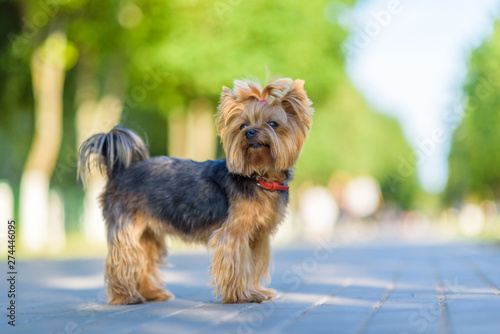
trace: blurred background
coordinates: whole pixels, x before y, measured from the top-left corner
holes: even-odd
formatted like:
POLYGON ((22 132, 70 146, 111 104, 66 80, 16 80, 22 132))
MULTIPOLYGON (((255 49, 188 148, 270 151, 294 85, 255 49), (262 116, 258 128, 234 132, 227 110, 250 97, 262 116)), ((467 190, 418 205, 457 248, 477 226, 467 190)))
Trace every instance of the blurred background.
MULTIPOLYGON (((295 180, 291 185, 289 214, 274 242, 284 244, 303 239, 348 241, 372 238, 460 237, 498 239, 500 235, 500 52, 500 0, 457 1, 367 0, 363 1, 233 0, 122 0, 110 1, 76 0, 16 1, 0 0, 0 217, 4 222, 15 217, 18 223, 18 250, 27 256, 68 256, 102 254, 105 250, 105 232, 97 198, 106 180, 96 172, 85 191, 76 179, 77 153, 80 143, 94 133, 107 131, 119 122, 146 137, 152 155, 168 155, 200 160, 224 158, 213 119, 222 85, 232 87, 233 79, 253 75, 265 81, 267 74, 305 79, 305 87, 315 107, 314 124, 295 170, 295 180)), ((2 242, 6 242, 6 226, 0 233, 2 242)))

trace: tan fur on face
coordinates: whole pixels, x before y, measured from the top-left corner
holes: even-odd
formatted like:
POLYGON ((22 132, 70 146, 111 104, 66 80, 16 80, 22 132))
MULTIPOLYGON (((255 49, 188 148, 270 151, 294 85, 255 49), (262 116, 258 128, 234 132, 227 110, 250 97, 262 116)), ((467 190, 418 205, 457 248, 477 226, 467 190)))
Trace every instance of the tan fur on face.
MULTIPOLYGON (((271 170, 287 170, 293 167, 300 153, 304 141, 311 126, 313 110, 310 102, 303 88, 304 80, 278 79, 261 88, 260 84, 256 81, 247 81, 235 80, 234 92, 225 86, 221 95, 217 122, 217 128, 222 140, 223 146, 227 156, 227 164, 230 171, 247 176, 254 174, 264 175, 271 170), (244 132, 249 129, 255 129, 262 138, 262 143, 269 146, 268 152, 254 152, 248 149, 244 132), (278 126, 275 130, 267 124, 271 121, 276 122, 278 126), (262 163, 255 163, 257 154, 262 163), (248 126, 241 130, 243 124, 248 126), (266 102, 259 101, 267 98, 266 102)), ((258 148, 263 150, 267 148, 258 148)))

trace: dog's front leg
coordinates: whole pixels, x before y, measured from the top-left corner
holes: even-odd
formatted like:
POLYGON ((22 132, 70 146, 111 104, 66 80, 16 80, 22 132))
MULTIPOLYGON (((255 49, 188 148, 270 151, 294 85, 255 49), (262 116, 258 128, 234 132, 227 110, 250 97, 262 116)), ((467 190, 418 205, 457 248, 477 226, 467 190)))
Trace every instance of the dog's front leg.
POLYGON ((252 252, 250 246, 250 231, 246 231, 239 222, 234 221, 227 222, 220 228, 214 232, 209 241, 209 245, 213 252, 213 259, 211 267, 212 277, 212 285, 215 285, 215 294, 220 297, 223 303, 237 303, 260 302, 268 297, 255 289, 254 284, 255 270, 252 259, 252 252))
POLYGON ((267 289, 260 285, 262 282, 270 282, 269 267, 271 251, 270 242, 270 233, 269 229, 260 229, 254 233, 251 239, 250 246, 252 253, 251 258, 253 262, 254 272, 253 284, 255 289, 266 296, 267 299, 273 299, 276 295, 276 291, 273 289, 267 289))

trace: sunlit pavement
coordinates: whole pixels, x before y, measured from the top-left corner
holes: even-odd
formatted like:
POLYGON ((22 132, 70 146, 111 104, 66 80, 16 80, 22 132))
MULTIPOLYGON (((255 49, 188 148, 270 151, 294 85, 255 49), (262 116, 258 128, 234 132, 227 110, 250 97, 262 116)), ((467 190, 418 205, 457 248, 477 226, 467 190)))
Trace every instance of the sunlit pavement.
POLYGON ((396 241, 392 242, 371 242, 353 245, 302 245, 274 250, 274 271, 271 286, 279 291, 277 298, 270 302, 259 304, 222 304, 213 297, 208 282, 209 255, 205 253, 173 254, 168 258, 172 267, 164 269, 168 289, 177 296, 174 301, 126 306, 109 306, 105 304, 103 284, 103 259, 21 262, 18 267, 16 327, 7 325, 6 279, 2 279, 1 316, 0 333, 259 333, 263 332, 310 333, 498 333, 500 329, 500 248, 491 244, 463 242, 414 242, 396 241))

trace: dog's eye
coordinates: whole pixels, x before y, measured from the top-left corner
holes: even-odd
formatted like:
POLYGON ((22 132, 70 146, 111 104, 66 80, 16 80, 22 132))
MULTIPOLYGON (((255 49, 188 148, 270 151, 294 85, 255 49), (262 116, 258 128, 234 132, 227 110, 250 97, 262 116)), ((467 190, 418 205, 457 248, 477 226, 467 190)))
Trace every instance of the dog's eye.
POLYGON ((240 126, 240 130, 241 130, 247 127, 249 125, 245 124, 243 124, 240 126))
POLYGON ((273 129, 275 129, 279 126, 278 125, 276 122, 272 121, 271 121, 266 124, 270 125, 273 129))

